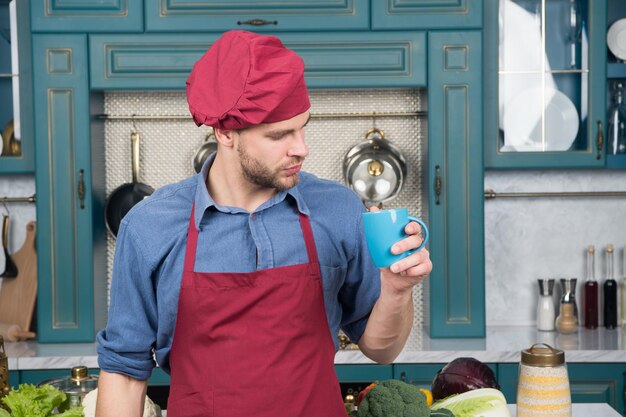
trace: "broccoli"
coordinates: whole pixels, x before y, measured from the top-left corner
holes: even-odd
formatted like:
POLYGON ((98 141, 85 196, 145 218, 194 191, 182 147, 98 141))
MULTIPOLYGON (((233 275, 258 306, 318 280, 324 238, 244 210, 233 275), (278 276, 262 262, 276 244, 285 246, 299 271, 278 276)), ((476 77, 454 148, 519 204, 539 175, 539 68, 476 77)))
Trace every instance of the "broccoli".
POLYGON ((426 396, 418 387, 398 380, 387 380, 378 384, 369 391, 363 398, 358 410, 358 417, 430 417, 430 410, 426 402, 426 396))

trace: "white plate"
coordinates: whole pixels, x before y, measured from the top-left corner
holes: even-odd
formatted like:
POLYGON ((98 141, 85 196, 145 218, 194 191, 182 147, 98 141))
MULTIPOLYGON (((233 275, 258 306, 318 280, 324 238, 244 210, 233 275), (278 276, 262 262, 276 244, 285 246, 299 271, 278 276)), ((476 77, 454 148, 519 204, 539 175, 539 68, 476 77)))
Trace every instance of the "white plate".
POLYGON ((513 147, 516 151, 564 151, 569 150, 577 136, 580 122, 579 116, 576 107, 566 95, 555 89, 545 88, 545 101, 542 96, 542 88, 535 87, 521 92, 510 101, 505 108, 503 124, 505 146, 513 147), (545 139, 542 141, 542 113, 545 118, 545 139))
POLYGON ((607 33, 607 44, 610 50, 617 58, 622 60, 626 60, 626 19, 620 19, 613 23, 607 33))

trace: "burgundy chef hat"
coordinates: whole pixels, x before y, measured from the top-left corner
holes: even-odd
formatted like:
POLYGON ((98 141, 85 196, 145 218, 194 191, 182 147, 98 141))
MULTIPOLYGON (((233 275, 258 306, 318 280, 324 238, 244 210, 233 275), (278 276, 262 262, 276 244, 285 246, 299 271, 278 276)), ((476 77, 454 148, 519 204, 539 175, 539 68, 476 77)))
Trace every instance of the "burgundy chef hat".
POLYGON ((239 129, 258 124, 276 122, 286 120, 304 112, 310 108, 308 93, 304 78, 304 64, 302 59, 294 52, 286 48, 278 38, 234 29, 223 34, 195 64, 187 80, 187 98, 191 114, 197 126, 206 125, 224 129, 239 129))

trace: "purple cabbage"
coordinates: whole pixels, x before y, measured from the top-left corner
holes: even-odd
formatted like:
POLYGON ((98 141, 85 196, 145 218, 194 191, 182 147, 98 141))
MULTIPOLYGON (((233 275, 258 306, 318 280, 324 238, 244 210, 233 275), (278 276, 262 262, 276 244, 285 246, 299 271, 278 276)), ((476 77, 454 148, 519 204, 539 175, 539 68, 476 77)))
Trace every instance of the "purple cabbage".
POLYGON ((454 394, 458 394, 472 390, 482 388, 494 388, 499 390, 500 387, 491 368, 474 358, 462 357, 453 360, 442 368, 433 379, 431 390, 434 402, 454 394))

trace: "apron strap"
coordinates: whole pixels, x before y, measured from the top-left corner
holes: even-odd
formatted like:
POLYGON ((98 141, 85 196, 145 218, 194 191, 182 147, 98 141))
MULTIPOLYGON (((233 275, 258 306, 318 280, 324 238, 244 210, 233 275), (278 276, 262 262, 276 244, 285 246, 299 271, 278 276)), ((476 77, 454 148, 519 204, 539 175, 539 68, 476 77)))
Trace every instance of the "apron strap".
POLYGON ((305 215, 298 211, 300 223, 303 234, 308 256, 309 263, 318 263, 318 258, 314 239, 310 222, 309 217, 305 215))
POLYGON ((195 211, 195 202, 192 206, 191 214, 189 222, 186 245, 184 265, 184 271, 194 271, 195 265, 195 260, 197 245, 198 231, 195 225, 194 215, 195 211))

